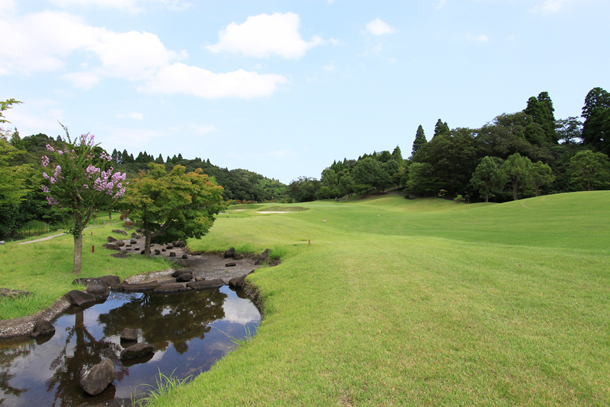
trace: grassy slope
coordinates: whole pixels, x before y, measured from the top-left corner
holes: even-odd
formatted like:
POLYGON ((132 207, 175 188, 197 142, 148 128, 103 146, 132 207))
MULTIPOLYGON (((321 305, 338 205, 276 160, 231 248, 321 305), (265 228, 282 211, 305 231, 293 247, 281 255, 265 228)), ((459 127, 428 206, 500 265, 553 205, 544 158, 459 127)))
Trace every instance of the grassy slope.
POLYGON ((550 196, 497 205, 456 205, 438 200, 407 201, 396 196, 349 203, 326 202, 303 204, 311 209, 301 213, 262 216, 249 213, 219 219, 208 238, 190 243, 195 249, 224 249, 231 245, 258 250, 268 247, 285 252, 285 261, 278 267, 259 270, 248 278, 261 288, 267 313, 256 338, 216 364, 213 369, 154 405, 166 406, 221 405, 433 405, 449 404, 506 405, 606 405, 610 403, 610 303, 609 217, 605 207, 610 191, 550 196))
POLYGON ((22 297, 16 300, 0 299, 0 319, 10 319, 33 314, 51 304, 63 294, 78 287, 71 284, 75 277, 97 277, 110 274, 117 275, 122 278, 141 273, 162 270, 170 267, 165 261, 146 259, 140 256, 133 256, 128 259, 117 259, 109 256, 109 251, 101 246, 109 235, 121 240, 126 237, 110 231, 118 226, 106 225, 86 230, 83 237, 82 275, 76 276, 72 273, 73 259, 73 237, 69 235, 59 236, 47 241, 21 245, 14 243, 9 243, 0 247, 0 287, 29 291, 33 294, 26 298, 22 297), (92 253, 92 246, 95 246, 95 253, 92 253))

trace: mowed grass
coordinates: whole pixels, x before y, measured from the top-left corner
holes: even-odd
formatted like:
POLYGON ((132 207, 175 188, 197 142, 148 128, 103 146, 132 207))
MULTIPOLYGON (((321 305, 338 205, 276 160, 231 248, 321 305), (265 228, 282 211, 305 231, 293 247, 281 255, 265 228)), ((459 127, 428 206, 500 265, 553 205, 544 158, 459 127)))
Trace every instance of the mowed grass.
POLYGON ((156 402, 154 406, 233 405, 339 406, 360 405, 610 405, 610 219, 606 206, 610 191, 549 196, 502 204, 457 205, 440 200, 408 201, 395 195, 348 203, 322 202, 302 204, 311 210, 290 214, 219 219, 208 237, 188 243, 196 250, 221 250, 231 246, 246 246, 258 251, 268 247, 286 253, 280 266, 261 269, 247 278, 261 289, 266 314, 255 338, 220 361, 211 370, 156 402))
POLYGON ((84 230, 83 237, 82 272, 77 276, 72 273, 74 244, 72 235, 62 235, 49 240, 27 244, 19 244, 13 242, 0 246, 0 287, 26 291, 33 293, 28 297, 21 297, 17 299, 0 299, 0 319, 10 319, 30 315, 50 305, 69 290, 84 288, 71 284, 76 277, 97 277, 105 275, 118 275, 122 279, 129 276, 142 273, 163 270, 171 266, 161 259, 147 259, 142 256, 134 255, 126 260, 109 257, 115 251, 110 251, 101 246, 106 242, 106 236, 112 236, 117 239, 123 239, 127 237, 111 231, 121 226, 106 225, 84 230), (96 247, 92 254, 92 246, 96 247))

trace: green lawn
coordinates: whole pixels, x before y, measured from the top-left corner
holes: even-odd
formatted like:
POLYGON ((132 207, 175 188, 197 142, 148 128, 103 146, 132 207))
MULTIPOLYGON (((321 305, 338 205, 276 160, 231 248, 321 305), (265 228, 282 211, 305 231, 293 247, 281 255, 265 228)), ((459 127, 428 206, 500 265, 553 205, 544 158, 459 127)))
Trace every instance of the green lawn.
POLYGON ((610 217, 606 208, 610 191, 547 196, 503 204, 458 205, 437 199, 408 201, 396 195, 347 203, 327 201, 300 205, 310 208, 307 212, 219 219, 208 237, 188 243, 195 249, 219 250, 242 244, 259 251, 267 247, 285 252, 284 261, 279 267, 261 269, 248 278, 260 288, 265 301, 266 314, 257 336, 186 386, 159 400, 154 406, 231 405, 549 405, 608 405, 610 401, 610 217))
MULTIPOLYGON (((260 288, 266 313, 257 335, 187 385, 158 400, 155 406, 242 405, 302 406, 459 405, 610 405, 610 215, 606 207, 610 191, 547 196, 502 204, 456 204, 438 199, 409 200, 393 195, 349 202, 326 201, 301 204, 307 211, 278 214, 257 214, 270 204, 219 217, 208 236, 188 243, 193 250, 224 250, 232 245, 242 251, 261 251, 268 247, 283 254, 281 266, 260 269, 247 278, 260 288)), ((57 271, 40 277, 71 281, 70 237, 52 243, 26 249, 15 245, 0 246, 0 256, 13 272, 57 266, 57 271)), ((84 274, 101 275, 115 271, 127 274, 161 267, 144 259, 130 259, 129 271, 123 259, 98 259, 87 253, 82 263, 95 265, 84 274)), ((6 277, 0 272, 0 286, 27 290, 25 280, 6 277)), ((107 233, 95 231, 93 239, 103 239, 107 233)))

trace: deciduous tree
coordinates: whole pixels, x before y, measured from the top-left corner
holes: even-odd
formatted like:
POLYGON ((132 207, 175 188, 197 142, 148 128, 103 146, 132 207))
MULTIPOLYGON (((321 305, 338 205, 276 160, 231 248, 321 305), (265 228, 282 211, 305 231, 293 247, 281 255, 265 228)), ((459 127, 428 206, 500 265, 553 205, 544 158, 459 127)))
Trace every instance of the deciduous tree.
POLYGON ((554 181, 554 177, 552 173, 552 170, 549 165, 545 164, 540 161, 531 164, 530 171, 531 180, 535 187, 536 192, 536 196, 540 196, 540 188, 541 186, 550 184, 554 181))
POLYGON ((600 152, 595 153, 589 150, 578 152, 570 161, 571 182, 576 185, 589 191, 606 186, 610 177, 608 156, 600 152))
POLYGON ((481 194, 485 194, 486 199, 485 202, 489 202, 489 196, 492 190, 502 188, 506 182, 506 175, 500 169, 497 162, 492 157, 486 156, 476 168, 470 181, 474 188, 479 190, 481 194))
POLYGON ((515 153, 507 158, 507 160, 502 164, 501 169, 506 175, 509 181, 511 182, 513 191, 513 199, 518 201, 518 190, 519 186, 528 184, 531 180, 531 175, 530 168, 532 164, 530 159, 522 156, 518 153, 515 153))

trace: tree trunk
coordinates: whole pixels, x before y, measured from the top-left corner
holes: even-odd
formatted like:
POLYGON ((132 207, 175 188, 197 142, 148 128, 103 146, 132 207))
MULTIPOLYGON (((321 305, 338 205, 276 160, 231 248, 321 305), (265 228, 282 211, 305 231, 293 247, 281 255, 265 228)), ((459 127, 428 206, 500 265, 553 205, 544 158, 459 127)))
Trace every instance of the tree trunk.
POLYGON ((535 185, 536 189, 536 197, 540 196, 539 190, 539 186, 537 182, 535 185))
POLYGON ((484 202, 488 203, 489 191, 486 190, 486 201, 484 202))
POLYGON ((111 222, 112 218, 112 211, 113 210, 109 209, 109 219, 111 222))
POLYGON ((74 235, 74 257, 73 274, 77 275, 80 274, 81 268, 82 246, 82 232, 81 232, 77 235, 79 236, 74 235))
POLYGON ((145 254, 146 256, 150 256, 150 248, 152 235, 150 231, 149 232, 148 223, 144 221, 145 246, 145 250, 144 248, 145 254))
POLYGON ((518 200, 517 189, 518 191, 518 182, 513 182, 513 200, 518 200))

